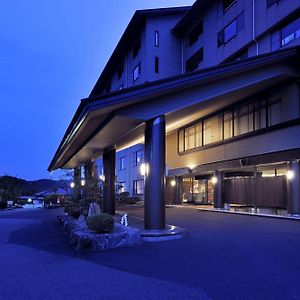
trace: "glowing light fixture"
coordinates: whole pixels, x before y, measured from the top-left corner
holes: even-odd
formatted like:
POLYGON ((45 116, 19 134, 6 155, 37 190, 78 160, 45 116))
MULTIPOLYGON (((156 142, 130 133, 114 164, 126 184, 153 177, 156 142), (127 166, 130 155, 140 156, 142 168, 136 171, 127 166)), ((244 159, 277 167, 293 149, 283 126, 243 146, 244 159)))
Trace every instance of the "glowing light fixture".
POLYGON ((85 186, 86 182, 85 180, 81 180, 81 186, 85 186))
POLYGON ((294 171, 290 170, 288 170, 286 174, 286 176, 288 180, 292 180, 295 176, 295 175, 294 171))
POLYGON ((212 180, 212 184, 217 184, 218 180, 219 179, 215 176, 214 176, 210 179, 212 180))
POLYGON ((31 203, 32 201, 32 199, 30 197, 28 200, 28 203, 31 203))
POLYGON ((101 181, 105 181, 105 176, 104 175, 100 175, 99 178, 101 181))
POLYGON ((75 187, 75 183, 73 182, 71 182, 70 185, 71 188, 74 188, 75 187))
POLYGON ((171 180, 170 182, 171 186, 174 186, 172 187, 176 186, 176 181, 175 180, 171 180))
POLYGON ((145 176, 149 174, 149 165, 145 163, 142 163, 140 167, 140 174, 143 176, 145 176))

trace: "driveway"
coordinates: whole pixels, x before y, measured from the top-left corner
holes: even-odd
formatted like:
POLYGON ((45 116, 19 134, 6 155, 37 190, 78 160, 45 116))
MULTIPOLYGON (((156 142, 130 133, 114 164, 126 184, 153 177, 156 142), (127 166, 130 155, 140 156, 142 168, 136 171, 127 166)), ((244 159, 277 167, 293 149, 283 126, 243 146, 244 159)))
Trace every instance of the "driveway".
MULTIPOLYGON (((161 299, 300 299, 300 286, 298 282, 300 275, 300 221, 295 221, 249 216, 244 216, 201 211, 190 208, 167 208, 167 223, 188 228, 189 236, 181 240, 157 243, 144 243, 139 247, 118 249, 104 253, 76 254, 70 249, 66 237, 56 223, 55 216, 62 211, 42 209, 0 212, 0 299, 161 299)), ((128 213, 142 218, 143 208, 126 208, 128 213)))

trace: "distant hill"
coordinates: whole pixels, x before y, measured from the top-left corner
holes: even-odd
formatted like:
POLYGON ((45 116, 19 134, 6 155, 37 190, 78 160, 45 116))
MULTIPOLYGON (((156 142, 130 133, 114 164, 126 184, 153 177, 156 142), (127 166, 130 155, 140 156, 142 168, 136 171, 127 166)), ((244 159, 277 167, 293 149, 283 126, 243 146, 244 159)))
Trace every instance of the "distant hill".
POLYGON ((65 188, 70 187, 70 180, 58 180, 42 179, 33 181, 29 181, 15 177, 9 176, 0 176, 0 198, 4 199, 9 198, 13 198, 17 197, 21 195, 25 195, 30 196, 36 193, 57 188, 65 188))

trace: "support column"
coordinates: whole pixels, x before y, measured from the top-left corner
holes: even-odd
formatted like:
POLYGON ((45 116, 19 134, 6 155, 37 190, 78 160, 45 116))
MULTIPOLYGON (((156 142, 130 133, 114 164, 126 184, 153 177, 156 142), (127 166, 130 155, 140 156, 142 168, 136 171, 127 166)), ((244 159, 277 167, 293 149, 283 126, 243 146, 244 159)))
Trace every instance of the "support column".
POLYGON ((176 190, 176 194, 175 198, 176 196, 175 202, 176 200, 175 204, 182 204, 182 192, 183 184, 183 180, 182 176, 177 176, 175 177, 176 187, 175 185, 176 190))
POLYGON ((114 215, 115 213, 115 178, 116 152, 114 148, 109 148, 104 151, 103 158, 103 173, 104 177, 103 190, 103 212, 108 213, 114 215))
POLYGON ((165 152, 165 116, 160 116, 146 122, 145 137, 145 164, 146 168, 145 181, 145 199, 144 204, 145 229, 152 230, 156 230, 165 229, 165 152))
POLYGON ((216 171, 214 174, 213 180, 214 188, 214 208, 221 209, 225 208, 224 207, 223 190, 223 172, 219 171, 216 171))
POLYGON ((295 160, 288 163, 287 182, 287 197, 288 212, 290 215, 299 216, 300 214, 300 175, 299 162, 295 160))
POLYGON ((81 166, 74 168, 74 176, 73 180, 74 184, 73 193, 73 198, 75 202, 79 202, 79 201, 81 198, 81 166))

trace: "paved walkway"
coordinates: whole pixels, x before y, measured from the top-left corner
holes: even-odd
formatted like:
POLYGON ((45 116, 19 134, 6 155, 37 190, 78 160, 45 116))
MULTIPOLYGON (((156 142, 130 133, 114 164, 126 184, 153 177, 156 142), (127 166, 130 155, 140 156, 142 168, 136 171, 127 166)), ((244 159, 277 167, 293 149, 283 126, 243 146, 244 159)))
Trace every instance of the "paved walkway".
MULTIPOLYGON (((299 283, 300 273, 300 222, 296 221, 247 216, 233 215, 201 211, 189 208, 167 208, 168 223, 188 228, 189 234, 185 239, 159 243, 144 243, 139 247, 118 249, 104 253, 76 254, 71 250, 65 237, 56 223, 55 216, 61 211, 43 209, 0 212, 0 299, 181 299, 300 299, 300 287, 299 283)), ((128 213, 139 218, 143 215, 143 208, 126 208, 128 213)))

